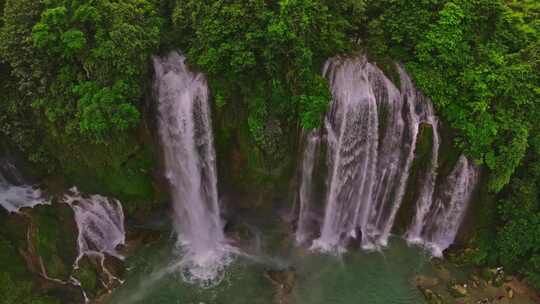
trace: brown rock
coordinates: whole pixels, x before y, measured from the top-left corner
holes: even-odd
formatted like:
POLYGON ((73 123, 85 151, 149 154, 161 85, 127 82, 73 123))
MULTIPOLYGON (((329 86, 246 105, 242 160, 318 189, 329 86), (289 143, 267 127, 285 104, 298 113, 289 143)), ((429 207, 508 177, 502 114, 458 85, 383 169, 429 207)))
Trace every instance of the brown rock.
POLYGON ((431 288, 439 284, 439 280, 436 278, 426 276, 422 275, 417 275, 414 280, 416 282, 414 282, 417 287, 430 288, 431 288))
POLYGON ((275 300, 276 304, 286 304, 290 302, 289 297, 295 285, 296 281, 296 273, 294 268, 291 267, 284 270, 268 270, 265 275, 272 283, 276 289, 275 300))

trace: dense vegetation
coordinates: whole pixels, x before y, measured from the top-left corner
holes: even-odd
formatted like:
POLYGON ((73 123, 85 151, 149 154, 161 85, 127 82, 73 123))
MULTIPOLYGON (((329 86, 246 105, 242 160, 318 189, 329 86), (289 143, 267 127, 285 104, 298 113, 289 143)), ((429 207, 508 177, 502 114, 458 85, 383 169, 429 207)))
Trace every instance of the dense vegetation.
POLYGON ((489 169, 488 189, 496 194, 503 190, 497 204, 488 206, 484 216, 491 217, 491 223, 486 234, 481 234, 479 238, 480 248, 475 260, 480 263, 501 264, 512 271, 523 271, 536 286, 540 288, 540 205, 539 188, 540 134, 537 121, 540 116, 540 61, 540 20, 540 4, 536 1, 496 1, 488 0, 456 1, 379 1, 366 12, 369 18, 364 34, 368 45, 376 46, 370 51, 380 54, 387 54, 404 62, 422 91, 433 99, 442 118, 455 130, 457 136, 457 146, 489 169))
POLYGON ((0 105, 0 132, 31 160, 50 174, 62 175, 71 181, 85 183, 134 202, 153 198, 148 171, 152 168, 152 152, 144 147, 146 99, 151 86, 150 55, 180 48, 187 56, 190 63, 207 74, 217 109, 226 107, 246 113, 249 132, 257 148, 272 156, 280 136, 298 136, 300 128, 317 128, 330 98, 328 87, 320 72, 325 59, 336 54, 363 51, 390 71, 389 59, 403 62, 422 91, 433 100, 444 122, 452 128, 456 136, 456 146, 487 168, 487 187, 497 199, 485 215, 490 223, 478 237, 476 262, 484 264, 501 264, 513 271, 523 272, 540 289, 540 134, 537 120, 540 116, 540 43, 540 2, 533 0, 377 0, 373 1, 353 0, 336 1, 326 0, 74 0, 0 0, 3 17, 0 24, 0 89, 3 93, 0 105))

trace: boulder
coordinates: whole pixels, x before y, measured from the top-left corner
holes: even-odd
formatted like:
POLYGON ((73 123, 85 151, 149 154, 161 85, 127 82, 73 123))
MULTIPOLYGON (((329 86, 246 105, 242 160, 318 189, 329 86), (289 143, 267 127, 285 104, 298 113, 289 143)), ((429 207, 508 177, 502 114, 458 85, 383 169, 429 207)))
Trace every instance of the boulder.
POLYGON ((451 286, 449 290, 453 297, 454 296, 455 298, 459 298, 467 296, 468 292, 467 291, 467 286, 465 285, 455 284, 451 286))
POLYGON ((514 290, 510 287, 507 286, 505 289, 506 291, 506 296, 510 299, 512 299, 514 296, 514 290))
POLYGON ((105 252, 104 257, 103 265, 110 274, 116 278, 120 280, 125 276, 126 268, 124 264, 124 261, 116 256, 110 255, 106 253, 105 252))
POLYGON ((100 292, 100 289, 103 287, 100 281, 100 277, 99 270, 96 268, 95 263, 90 257, 85 256, 79 260, 78 267, 74 272, 73 277, 80 283, 81 287, 85 292, 87 296, 91 299, 97 297, 100 292))
POLYGON ((275 284, 280 286, 286 290, 288 291, 292 291, 296 281, 296 273, 294 267, 290 267, 284 270, 268 270, 266 273, 267 277, 275 284))
POLYGON ((415 285, 418 287, 428 288, 432 288, 439 284, 439 280, 437 278, 425 276, 423 275, 417 275, 414 280, 415 285))
POLYGON ((289 303, 289 297, 295 285, 296 281, 296 270, 292 267, 282 270, 270 270, 266 271, 265 276, 271 281, 275 288, 275 302, 281 304, 285 304, 289 303))
POLYGON ((432 290, 428 288, 419 287, 419 289, 423 295, 426 300, 428 304, 446 304, 446 303, 442 297, 438 294, 432 290))

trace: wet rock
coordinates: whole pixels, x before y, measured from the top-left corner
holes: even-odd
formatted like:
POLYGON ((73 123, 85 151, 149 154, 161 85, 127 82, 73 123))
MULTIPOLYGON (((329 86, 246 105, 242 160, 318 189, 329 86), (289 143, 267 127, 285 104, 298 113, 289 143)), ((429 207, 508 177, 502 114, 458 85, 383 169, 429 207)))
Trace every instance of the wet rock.
POLYGON ((252 241, 257 238, 257 234, 252 227, 248 224, 244 222, 236 221, 229 221, 227 229, 227 237, 237 244, 241 245, 246 245, 252 241))
POLYGON ((432 288, 439 284, 439 280, 436 278, 426 276, 422 275, 417 275, 414 280, 417 287, 430 288, 432 288))
POLYGON ((84 303, 84 296, 80 287, 75 285, 71 282, 64 282, 47 279, 40 277, 35 280, 37 284, 40 293, 46 294, 60 300, 60 303, 84 303))
POLYGON ((290 267, 285 270, 268 270, 266 273, 269 279, 275 284, 277 284, 281 286, 285 289, 290 291, 294 287, 296 279, 296 273, 294 267, 290 267))
POLYGON ((358 227, 354 229, 354 233, 350 235, 343 235, 342 237, 347 245, 348 248, 353 249, 358 249, 362 247, 362 230, 358 227))
POLYGON ((68 205, 54 201, 52 205, 43 205, 37 206, 31 210, 28 214, 30 221, 28 228, 30 242, 32 242, 35 250, 34 254, 38 256, 43 266, 43 271, 48 277, 65 281, 69 280, 72 270, 73 263, 77 256, 77 237, 78 233, 72 209, 68 205))
POLYGON ((79 260, 78 268, 74 272, 73 277, 79 281, 82 288, 90 299, 95 299, 111 291, 120 285, 122 281, 121 280, 125 274, 125 267, 123 261, 117 257, 106 254, 102 256, 99 255, 85 256, 79 260))
POLYGON ((505 281, 505 276, 504 271, 502 267, 498 267, 500 268, 486 268, 482 270, 481 274, 484 279, 491 285, 498 287, 502 286, 502 285, 505 281))
POLYGON ((419 287, 419 289, 423 295, 426 300, 428 304, 447 304, 444 300, 439 294, 428 288, 419 287))
POLYGON ((265 275, 272 283, 276 291, 275 296, 275 303, 280 304, 285 304, 290 303, 289 297, 295 285, 296 281, 296 271, 292 266, 284 270, 270 270, 266 271, 265 275))
POLYGON ((122 245, 118 245, 116 249, 118 253, 124 256, 128 256, 134 253, 142 247, 157 241, 160 240, 164 233, 158 230, 147 229, 127 227, 126 238, 126 244, 122 245))
POLYGON ((435 271, 440 279, 444 281, 449 281, 452 279, 452 275, 450 271, 448 270, 444 264, 439 262, 439 263, 435 265, 435 271))
POLYGON ((468 292, 467 291, 467 285, 464 285, 456 284, 451 286, 450 290, 449 290, 454 297, 459 298, 467 296, 468 292))
POLYGON ((495 276, 497 272, 497 270, 493 268, 483 268, 481 271, 481 275, 484 280, 488 281, 492 280, 495 276))
POLYGON ((510 299, 512 299, 514 296, 514 290, 510 287, 507 286, 505 289, 506 291, 506 296, 510 299))
POLYGON ((110 255, 105 253, 104 257, 105 256, 103 264, 104 266, 111 275, 119 279, 121 279, 125 276, 126 268, 123 260, 115 256, 110 255))
POLYGON ((95 266, 95 261, 91 260, 90 258, 85 256, 79 262, 78 268, 74 271, 73 277, 80 282, 82 288, 90 299, 92 299, 98 296, 101 287, 99 271, 95 266))

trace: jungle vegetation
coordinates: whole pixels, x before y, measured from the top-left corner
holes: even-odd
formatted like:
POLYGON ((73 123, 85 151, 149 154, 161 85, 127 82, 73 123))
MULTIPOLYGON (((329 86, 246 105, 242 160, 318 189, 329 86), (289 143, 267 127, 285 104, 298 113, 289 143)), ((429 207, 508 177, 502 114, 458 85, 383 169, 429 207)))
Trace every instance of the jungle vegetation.
POLYGON ((420 89, 433 100, 439 114, 455 135, 455 146, 486 168, 486 186, 493 200, 485 203, 486 224, 473 242, 477 249, 473 261, 483 265, 502 265, 511 271, 520 272, 540 289, 540 89, 540 2, 533 0, 341 0, 49 0, 0 0, 0 7, 0 133, 46 174, 58 174, 75 181, 83 177, 95 180, 93 187, 105 187, 108 192, 129 200, 142 201, 153 196, 147 172, 153 167, 152 152, 141 141, 149 106, 152 76, 151 56, 179 49, 186 55, 191 65, 207 74, 216 107, 239 107, 248 114, 247 123, 254 144, 261 150, 272 149, 274 141, 270 126, 277 123, 284 130, 312 129, 319 126, 330 99, 328 85, 320 72, 327 57, 356 52, 364 53, 391 74, 393 61, 403 63, 420 89), (92 178, 85 176, 91 170, 92 178))

